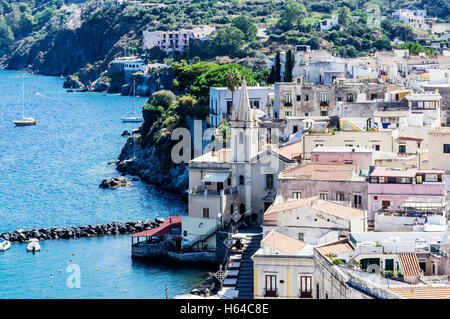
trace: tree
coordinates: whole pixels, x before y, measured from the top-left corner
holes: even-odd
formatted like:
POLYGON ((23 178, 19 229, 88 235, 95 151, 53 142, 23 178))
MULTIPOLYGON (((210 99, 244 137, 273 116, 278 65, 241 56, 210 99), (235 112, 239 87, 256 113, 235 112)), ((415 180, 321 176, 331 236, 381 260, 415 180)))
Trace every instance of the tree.
POLYGON ((238 83, 239 82, 241 81, 240 74, 235 70, 237 69, 233 69, 229 71, 226 76, 226 81, 228 89, 231 90, 232 94, 232 105, 234 105, 234 93, 238 83))
MULTIPOLYGON (((198 77, 196 81, 191 87, 191 92, 197 99, 201 105, 209 105, 209 93, 210 87, 224 87, 228 85, 226 79, 229 72, 233 70, 239 74, 241 79, 245 78, 248 85, 256 85, 257 83, 251 70, 245 67, 235 63, 230 63, 232 64, 220 65, 217 67, 212 69, 198 77)), ((241 80, 237 81, 237 86, 241 85, 241 80)))
POLYGON ((241 47, 245 44, 244 37, 244 33, 236 27, 228 27, 223 29, 218 30, 211 42, 211 51, 215 53, 216 56, 224 56, 222 55, 236 56, 240 53, 241 47))
POLYGON ((176 89, 179 91, 184 91, 189 89, 191 85, 195 82, 200 75, 218 66, 216 63, 202 61, 194 64, 190 65, 184 60, 180 62, 176 62, 172 64, 177 81, 176 89))
POLYGON ((5 19, 1 14, 0 17, 0 47, 5 47, 12 43, 14 41, 14 37, 13 33, 11 29, 7 23, 5 19))
POLYGON ((236 28, 242 31, 244 35, 244 39, 249 42, 255 39, 255 38, 257 34, 257 27, 254 21, 251 17, 243 15, 237 17, 232 20, 231 25, 236 28))
POLYGON ((271 70, 269 69, 264 69, 260 71, 255 75, 255 79, 259 84, 264 85, 271 83, 274 83, 269 81, 271 81, 271 70))
POLYGON ((301 23, 307 12, 305 6, 298 2, 289 2, 286 6, 282 11, 278 23, 281 28, 286 31, 290 29, 295 26, 300 26, 301 23))
POLYGON ((338 23, 343 26, 346 27, 349 25, 350 21, 350 10, 348 7, 344 6, 338 9, 338 23))
POLYGON ((284 82, 291 82, 293 77, 293 69, 295 65, 295 58, 293 52, 292 54, 292 50, 288 50, 286 53, 285 71, 284 74, 284 82))
POLYGON ((275 72, 274 81, 276 82, 280 82, 281 80, 281 63, 280 54, 279 50, 276 54, 275 59, 275 66, 274 70, 275 72))

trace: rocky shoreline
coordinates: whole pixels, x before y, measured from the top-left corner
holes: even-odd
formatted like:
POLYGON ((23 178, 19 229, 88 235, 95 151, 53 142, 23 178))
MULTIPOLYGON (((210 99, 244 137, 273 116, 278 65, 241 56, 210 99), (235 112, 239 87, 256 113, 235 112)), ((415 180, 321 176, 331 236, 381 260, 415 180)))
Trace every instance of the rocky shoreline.
POLYGON ((122 150, 117 161, 110 164, 116 164, 116 169, 123 174, 128 174, 133 176, 137 176, 144 182, 155 185, 161 190, 181 195, 184 200, 188 200, 186 190, 188 187, 188 174, 187 165, 183 163, 177 165, 167 170, 163 168, 164 163, 159 156, 155 154, 155 148, 151 146, 147 147, 142 147, 138 140, 138 135, 129 137, 122 150))
POLYGON ((40 240, 65 239, 76 238, 99 236, 125 234, 130 234, 150 229, 157 228, 164 220, 157 218, 153 221, 149 220, 141 221, 119 222, 113 222, 105 224, 89 225, 73 227, 61 227, 41 228, 29 229, 27 230, 19 229, 13 232, 1 233, 0 238, 12 242, 25 242, 32 238, 36 238, 40 240))

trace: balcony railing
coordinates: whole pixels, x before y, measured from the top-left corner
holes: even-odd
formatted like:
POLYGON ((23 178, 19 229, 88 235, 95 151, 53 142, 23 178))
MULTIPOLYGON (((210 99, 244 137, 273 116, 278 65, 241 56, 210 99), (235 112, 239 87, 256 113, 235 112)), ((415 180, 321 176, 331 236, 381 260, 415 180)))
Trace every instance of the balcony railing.
POLYGON ((189 189, 188 188, 188 193, 192 195, 202 195, 202 194, 206 196, 211 195, 228 195, 236 193, 239 191, 239 187, 228 188, 216 191, 209 189, 208 189, 203 186, 197 186, 189 189))
POLYGON ((279 296, 278 289, 273 290, 273 289, 268 290, 268 289, 265 288, 263 291, 263 296, 266 297, 277 297, 279 296))
POLYGON ((301 298, 312 298, 312 293, 311 291, 307 292, 303 291, 300 289, 299 290, 298 296, 301 298))

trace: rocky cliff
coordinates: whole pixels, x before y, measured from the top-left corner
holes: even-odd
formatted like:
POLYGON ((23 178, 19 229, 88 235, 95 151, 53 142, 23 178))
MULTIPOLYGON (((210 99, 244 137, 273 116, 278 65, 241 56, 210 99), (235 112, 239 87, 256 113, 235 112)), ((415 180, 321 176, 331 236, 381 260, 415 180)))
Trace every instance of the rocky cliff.
POLYGON ((170 156, 161 156, 155 154, 156 150, 154 146, 142 146, 140 142, 140 137, 133 136, 129 138, 124 146, 118 159, 117 169, 121 172, 139 176, 143 181, 157 185, 162 189, 172 192, 181 194, 185 199, 187 195, 186 190, 188 187, 188 174, 187 167, 184 163, 177 165, 170 165, 170 156))
POLYGON ((3 66, 9 69, 25 70, 46 75, 75 75, 76 80, 83 84, 88 84, 95 81, 116 55, 123 53, 125 48, 130 46, 130 42, 136 38, 142 27, 123 13, 123 8, 115 6, 105 7, 96 1, 90 1, 79 5, 73 4, 69 6, 64 6, 60 11, 64 21, 60 26, 54 20, 43 29, 40 36, 29 36, 17 41, 12 45, 3 62, 3 66))

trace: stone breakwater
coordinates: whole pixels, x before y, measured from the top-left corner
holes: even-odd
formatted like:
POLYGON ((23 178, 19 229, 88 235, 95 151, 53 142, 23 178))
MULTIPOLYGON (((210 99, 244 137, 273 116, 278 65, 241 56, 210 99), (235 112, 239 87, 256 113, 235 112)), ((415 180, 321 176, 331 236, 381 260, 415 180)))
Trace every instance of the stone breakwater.
POLYGON ((36 238, 40 240, 63 239, 77 238, 98 236, 124 234, 130 234, 151 229, 156 228, 164 221, 158 218, 153 221, 149 220, 141 221, 119 222, 113 222, 106 224, 89 225, 74 227, 63 227, 41 228, 31 229, 27 230, 19 229, 13 232, 4 233, 0 235, 0 239, 7 240, 13 242, 25 242, 32 238, 36 238))

